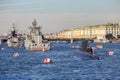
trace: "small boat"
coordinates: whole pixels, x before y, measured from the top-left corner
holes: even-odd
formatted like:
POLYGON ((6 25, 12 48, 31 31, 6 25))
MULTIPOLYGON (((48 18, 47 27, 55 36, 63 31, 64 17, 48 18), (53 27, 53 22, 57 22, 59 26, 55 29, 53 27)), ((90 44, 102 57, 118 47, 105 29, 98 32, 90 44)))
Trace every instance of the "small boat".
POLYGON ((9 36, 7 41, 8 47, 21 47, 23 44, 23 42, 20 38, 20 36, 18 36, 17 31, 15 27, 12 27, 10 31, 11 32, 9 36))
POLYGON ((32 21, 32 27, 28 28, 30 29, 30 32, 26 35, 25 39, 24 43, 25 41, 25 48, 30 51, 44 51, 42 50, 46 51, 50 50, 50 43, 47 41, 43 39, 43 36, 41 31, 39 30, 41 30, 40 26, 37 26, 37 23, 35 19, 33 23, 32 21))

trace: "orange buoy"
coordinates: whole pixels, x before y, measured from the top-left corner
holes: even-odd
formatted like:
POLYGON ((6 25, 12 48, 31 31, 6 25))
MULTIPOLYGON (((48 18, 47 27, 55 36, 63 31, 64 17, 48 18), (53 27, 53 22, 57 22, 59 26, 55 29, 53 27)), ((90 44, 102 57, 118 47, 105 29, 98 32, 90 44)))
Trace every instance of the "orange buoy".
POLYGON ((19 55, 20 54, 16 52, 12 55, 15 57, 18 57, 19 55))
POLYGON ((46 50, 47 49, 43 48, 42 51, 45 52, 46 50))
POLYGON ((113 51, 109 51, 108 55, 112 56, 114 53, 113 51))
POLYGON ((52 60, 49 58, 45 58, 44 60, 44 64, 48 64, 52 63, 52 60))

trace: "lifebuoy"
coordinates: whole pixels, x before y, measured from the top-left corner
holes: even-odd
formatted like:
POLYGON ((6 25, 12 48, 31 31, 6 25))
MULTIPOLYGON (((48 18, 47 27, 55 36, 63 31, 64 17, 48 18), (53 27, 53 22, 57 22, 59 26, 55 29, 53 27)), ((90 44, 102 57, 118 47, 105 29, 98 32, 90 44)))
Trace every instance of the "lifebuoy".
POLYGON ((44 60, 44 64, 51 64, 52 62, 53 61, 49 58, 45 58, 44 60))
POLYGON ((47 49, 43 48, 42 51, 45 52, 46 50, 47 49))
POLYGON ((4 50, 4 48, 1 48, 1 50, 4 50))
POLYGON ((112 56, 114 53, 113 51, 109 51, 108 55, 112 56))
POLYGON ((18 57, 19 55, 18 51, 17 53, 16 51, 13 55, 14 57, 18 57))

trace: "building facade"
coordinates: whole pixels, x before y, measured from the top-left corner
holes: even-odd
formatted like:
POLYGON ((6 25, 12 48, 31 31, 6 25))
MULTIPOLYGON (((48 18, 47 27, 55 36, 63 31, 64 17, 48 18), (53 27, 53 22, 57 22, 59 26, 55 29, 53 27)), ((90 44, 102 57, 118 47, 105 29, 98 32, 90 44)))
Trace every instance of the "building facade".
POLYGON ((68 30, 63 31, 57 34, 58 36, 58 38, 73 38, 73 39, 75 38, 80 39, 85 38, 94 39, 92 38, 101 39, 105 39, 106 37, 106 35, 111 35, 116 38, 118 38, 119 35, 120 37, 120 31, 119 33, 120 29, 120 24, 118 23, 114 24, 110 23, 112 24, 98 25, 92 26, 82 27, 74 29, 68 30))

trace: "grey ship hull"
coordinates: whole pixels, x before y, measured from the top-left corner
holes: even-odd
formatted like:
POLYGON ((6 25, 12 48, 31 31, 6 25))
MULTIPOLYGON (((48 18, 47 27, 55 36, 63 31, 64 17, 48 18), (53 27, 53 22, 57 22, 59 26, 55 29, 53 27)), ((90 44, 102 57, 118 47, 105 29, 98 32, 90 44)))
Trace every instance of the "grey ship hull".
POLYGON ((22 43, 11 43, 7 46, 10 47, 21 47, 22 45, 22 43))
POLYGON ((16 42, 11 41, 7 41, 8 47, 22 47, 23 43, 22 41, 16 42))
POLYGON ((37 44, 33 43, 29 43, 25 42, 25 44, 26 50, 31 51, 43 51, 43 49, 46 51, 50 50, 50 43, 41 43, 37 44))

